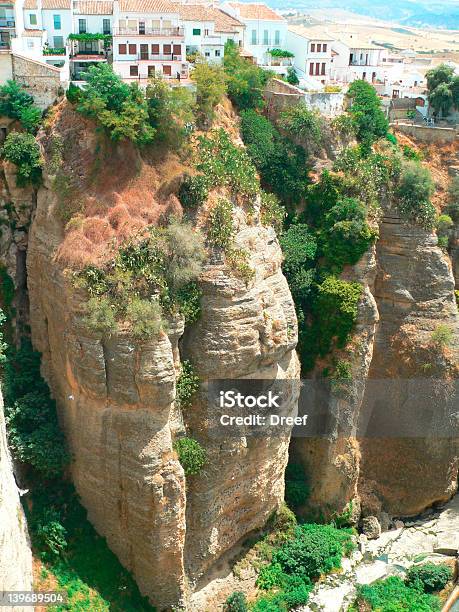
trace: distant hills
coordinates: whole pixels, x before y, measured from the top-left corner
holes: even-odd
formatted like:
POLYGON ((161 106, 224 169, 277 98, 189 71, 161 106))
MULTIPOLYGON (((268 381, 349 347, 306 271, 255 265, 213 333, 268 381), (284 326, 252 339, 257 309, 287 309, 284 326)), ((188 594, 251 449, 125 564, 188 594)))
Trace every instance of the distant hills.
POLYGON ((358 14, 388 21, 394 21, 408 26, 431 27, 449 29, 459 29, 459 0, 447 0, 430 2, 426 0, 399 0, 393 3, 386 0, 267 0, 268 4, 274 8, 283 9, 291 8, 296 9, 338 9, 351 11, 358 14))

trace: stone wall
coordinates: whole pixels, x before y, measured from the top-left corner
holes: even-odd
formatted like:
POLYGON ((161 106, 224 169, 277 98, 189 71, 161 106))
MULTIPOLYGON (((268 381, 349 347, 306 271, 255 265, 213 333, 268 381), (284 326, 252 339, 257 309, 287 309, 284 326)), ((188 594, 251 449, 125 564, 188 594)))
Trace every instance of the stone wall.
POLYGON ((300 101, 304 101, 308 106, 315 109, 327 117, 333 117, 342 113, 344 109, 345 99, 345 94, 340 92, 336 93, 320 92, 308 92, 298 88, 278 79, 273 79, 269 84, 265 92, 265 96, 268 103, 268 108, 279 110, 296 104, 300 101))
POLYGON ((404 134, 411 136, 424 143, 441 143, 454 142, 457 137, 457 132, 455 128, 431 127, 395 122, 390 125, 404 134))
MULTIPOLYGON (((3 400, 0 392, 0 591, 15 590, 25 590, 30 591, 32 587, 32 555, 28 536, 25 516, 19 498, 18 490, 13 473, 13 467, 7 444, 5 421, 3 411, 3 400)), ((32 608, 16 607, 2 607, 2 612, 26 612, 32 608)))
POLYGON ((45 109, 53 103, 62 91, 68 84, 63 73, 59 68, 15 54, 11 54, 14 78, 34 97, 35 102, 41 109, 45 109))

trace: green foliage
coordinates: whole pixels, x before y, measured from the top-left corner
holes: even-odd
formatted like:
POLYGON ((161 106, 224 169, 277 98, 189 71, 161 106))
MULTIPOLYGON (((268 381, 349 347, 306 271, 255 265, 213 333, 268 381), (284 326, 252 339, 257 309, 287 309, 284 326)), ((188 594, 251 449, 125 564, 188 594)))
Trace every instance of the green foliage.
POLYGON ((284 256, 283 270, 286 277, 295 300, 299 304, 304 303, 308 298, 312 290, 312 283, 314 279, 314 275, 313 266, 315 261, 317 250, 317 242, 308 225, 304 224, 292 224, 287 231, 282 234, 280 241, 284 256))
POLYGON ((453 573, 451 568, 444 564, 435 564, 431 562, 410 567, 407 572, 406 581, 407 586, 419 589, 427 593, 434 593, 442 590, 453 577, 453 573))
POLYGON ((35 106, 33 97, 26 91, 14 80, 7 80, 4 86, 0 86, 0 116, 5 116, 19 121, 27 132, 34 133, 37 131, 41 118, 42 113, 39 108, 35 106))
POLYGON ((431 341, 437 348, 444 349, 451 345, 454 335, 453 330, 448 326, 444 324, 439 324, 436 328, 431 334, 431 341))
POLYGON ((247 603, 246 597, 244 593, 237 591, 231 594, 226 600, 223 606, 223 612, 248 612, 249 609, 247 603))
POLYGON ((284 50, 277 48, 273 48, 275 49, 271 49, 267 52, 273 57, 286 58, 293 58, 294 54, 290 51, 284 50))
POLYGON ((294 539, 288 541, 273 553, 273 564, 278 564, 286 574, 312 580, 341 567, 341 558, 352 551, 354 546, 352 540, 352 530, 346 529, 338 529, 330 525, 304 524, 296 528, 294 539))
POLYGON ((271 191, 280 198, 283 204, 292 208, 302 202, 306 194, 306 188, 309 181, 305 150, 288 139, 283 137, 268 119, 253 110, 249 110, 241 112, 241 132, 248 154, 260 173, 263 187, 271 191))
POLYGON ((261 194, 260 218, 263 225, 273 227, 278 235, 282 232, 283 224, 286 217, 286 211, 277 197, 273 194, 262 191, 261 194))
POLYGON ((285 500, 288 506, 294 510, 304 505, 309 497, 310 489, 307 477, 303 466, 300 464, 289 463, 286 470, 285 477, 285 500))
POLYGON ((196 101, 201 123, 205 126, 210 125, 213 119, 216 106, 221 102, 226 92, 226 84, 225 75, 222 68, 218 65, 214 64, 210 64, 203 60, 198 59, 195 64, 191 77, 196 84, 196 101))
POLYGON ((162 308, 157 300, 152 301, 138 298, 133 298, 128 304, 126 310, 126 317, 131 324, 133 336, 138 339, 146 339, 158 335, 164 326, 162 319, 162 308))
POLYGON ((396 146, 398 145, 398 141, 395 135, 391 133, 388 133, 386 136, 387 141, 396 146))
POLYGON ((113 141, 129 140, 138 145, 144 145, 152 142, 156 133, 149 123, 148 107, 144 94, 136 83, 129 85, 123 82, 119 76, 114 73, 110 65, 105 63, 99 63, 98 65, 90 66, 85 76, 88 85, 79 93, 77 109, 80 113, 95 120, 109 135, 113 141))
POLYGON ((9 349, 4 367, 4 382, 5 416, 10 447, 16 460, 28 465, 38 475, 45 478, 60 476, 69 458, 58 422, 55 403, 51 396, 47 385, 40 375, 40 354, 33 351, 29 340, 23 340, 18 350, 9 349))
POLYGON ((41 512, 34 513, 30 527, 34 534, 34 543, 41 551, 42 558, 57 557, 67 548, 67 532, 61 521, 61 515, 54 507, 44 507, 41 512))
POLYGON ((190 361, 184 360, 181 364, 180 374, 177 380, 176 389, 176 400, 181 409, 186 409, 191 407, 193 399, 200 387, 200 377, 196 374, 190 361))
POLYGON ((183 148, 187 139, 193 128, 194 122, 195 101, 190 90, 185 87, 172 87, 161 78, 150 79, 146 91, 149 121, 155 132, 155 142, 163 143, 170 149, 178 151, 183 148))
POLYGON ((31 184, 37 186, 41 182, 43 161, 42 160, 39 146, 33 135, 28 133, 10 132, 7 136, 1 151, 3 158, 9 161, 17 166, 16 184, 21 187, 31 184))
POLYGON ((287 75, 286 79, 288 83, 294 86, 295 86, 299 85, 299 81, 300 82, 294 67, 290 66, 287 70, 287 75))
POLYGON ((234 41, 229 41, 225 44, 224 59, 224 69, 227 79, 227 89, 229 97, 239 110, 250 109, 262 109, 264 105, 263 92, 271 74, 265 71, 241 56, 240 51, 234 41))
POLYGON ((178 455, 179 460, 184 470, 186 476, 190 476, 199 474, 207 461, 207 455, 205 450, 199 443, 199 442, 191 438, 185 437, 177 440, 173 446, 178 455))
POLYGON ((72 104, 76 104, 79 102, 82 90, 71 82, 66 92, 66 96, 68 101, 72 104))
POLYGON ((280 114, 279 121, 280 128, 286 131, 293 140, 299 139, 306 142, 309 149, 314 145, 320 145, 322 141, 323 120, 318 112, 308 108, 304 102, 300 102, 284 111, 280 114))
POLYGON ((2 310, 0 310, 0 366, 5 363, 6 359, 6 351, 8 347, 7 343, 4 340, 4 334, 2 330, 4 324, 6 320, 6 317, 2 310))
POLYGON ((104 41, 104 44, 110 44, 112 40, 112 36, 108 34, 94 33, 71 33, 68 35, 69 40, 74 40, 84 42, 90 42, 100 40, 104 41))
POLYGON ((430 199, 436 189, 430 173, 429 169, 414 161, 407 161, 402 164, 402 171, 397 191, 399 212, 403 217, 409 221, 420 225, 427 229, 432 229, 435 223, 436 211, 430 199))
POLYGON ((356 80, 350 86, 347 94, 351 101, 350 113, 354 120, 357 130, 356 136, 366 151, 368 151, 373 143, 380 138, 387 136, 388 130, 388 121, 381 108, 381 102, 373 86, 365 80, 356 80))
POLYGON ((209 213, 207 235, 211 244, 222 249, 227 250, 233 244, 235 232, 233 221, 233 208, 231 202, 221 197, 209 213))
POLYGON ((454 226, 454 222, 450 216, 446 214, 442 214, 437 217, 436 222, 436 228, 438 235, 443 235, 447 234, 450 229, 454 226))
POLYGON ((447 116, 453 107, 459 108, 459 80, 454 74, 454 69, 446 64, 442 64, 426 72, 427 85, 429 93, 428 98, 429 103, 436 114, 447 116))
POLYGON ((353 117, 350 114, 344 113, 332 119, 331 123, 331 127, 344 137, 350 138, 355 136, 357 128, 353 117))
POLYGON ((420 161, 424 158, 423 157, 422 153, 417 151, 413 148, 408 145, 404 145, 402 150, 403 152, 403 156, 409 160, 420 161))
POLYGON ((198 171, 206 177, 209 187, 227 186, 235 197, 250 202, 260 189, 256 170, 244 148, 236 146, 231 140, 229 135, 223 128, 211 132, 209 136, 199 136, 199 158, 196 166, 198 171))
POLYGON ((67 594, 68 603, 52 607, 57 612, 92 610, 99 612, 151 612, 155 610, 139 592, 138 588, 130 574, 122 567, 117 558, 108 547, 105 539, 99 536, 87 519, 85 510, 80 504, 73 488, 65 482, 56 481, 44 487, 37 487, 32 494, 31 504, 27 512, 33 546, 35 551, 42 559, 42 578, 38 577, 37 590, 47 590, 50 580, 56 585, 56 589, 67 594))
POLYGON ((205 256, 203 237, 187 223, 172 219, 165 228, 152 227, 148 229, 143 237, 126 243, 118 252, 115 257, 102 268, 90 266, 76 275, 75 283, 89 293, 87 324, 95 331, 102 334, 116 331, 118 322, 124 321, 130 324, 133 334, 141 339, 158 333, 162 326, 162 313, 181 312, 189 323, 195 321, 200 313, 200 292, 195 282, 200 273, 205 256))
POLYGON ((371 585, 358 586, 356 605, 353 610, 367 609, 384 612, 434 612, 440 610, 440 601, 436 597, 424 593, 416 588, 412 588, 406 585, 400 577, 392 576, 384 580, 377 581, 371 585))
POLYGON ((208 185, 208 180, 206 176, 202 175, 198 175, 196 176, 186 176, 179 190, 179 199, 182 205, 186 209, 191 209, 200 207, 204 205, 208 197, 209 192, 208 185))
POLYGON ((317 296, 312 306, 312 310, 315 316, 314 324, 311 331, 311 338, 319 355, 324 356, 330 351, 332 347, 343 348, 346 344, 354 326, 358 312, 358 305, 362 291, 362 286, 355 282, 348 282, 330 275, 318 287, 317 296))

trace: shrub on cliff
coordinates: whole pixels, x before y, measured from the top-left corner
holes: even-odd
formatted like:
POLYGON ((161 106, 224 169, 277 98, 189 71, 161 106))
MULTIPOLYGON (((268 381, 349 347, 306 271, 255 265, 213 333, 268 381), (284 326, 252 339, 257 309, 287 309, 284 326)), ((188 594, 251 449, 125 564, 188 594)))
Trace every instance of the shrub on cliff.
POLYGON ((420 565, 415 565, 408 569, 406 580, 406 584, 411 587, 418 588, 418 587, 426 593, 434 593, 442 590, 453 577, 453 573, 451 568, 444 564, 436 564, 430 562, 420 565))
POLYGON ((284 130, 295 140, 299 139, 305 143, 308 150, 313 149, 322 142, 322 136, 324 128, 324 121, 318 112, 309 108, 303 101, 283 111, 280 115, 279 120, 279 127, 284 130))
POLYGON ((347 94, 351 101, 351 106, 349 111, 357 127, 357 138, 361 142, 364 149, 369 152, 372 144, 378 139, 387 135, 389 126, 388 121, 381 107, 381 102, 373 86, 365 80, 356 80, 350 86, 347 94))
POLYGON ((184 470, 186 476, 190 476, 199 474, 207 461, 207 455, 205 450, 196 439, 185 437, 177 440, 173 445, 174 449, 177 453, 180 463, 184 470))
POLYGON ((114 73, 109 64, 102 63, 95 66, 90 66, 85 74, 87 85, 78 97, 77 111, 95 120, 100 126, 104 128, 111 139, 116 141, 129 140, 138 145, 144 145, 152 142, 156 132, 150 125, 147 105, 145 96, 136 83, 128 85, 122 81, 120 77, 114 73))
POLYGON ((37 185, 41 182, 43 161, 41 155, 39 146, 33 135, 26 133, 14 132, 10 132, 6 138, 1 151, 3 158, 9 161, 17 166, 17 170, 16 181, 18 186, 23 187, 30 184, 37 185))
POLYGON ((223 606, 223 612, 248 612, 249 609, 247 603, 246 597, 244 593, 236 591, 229 596, 226 600, 223 606))
POLYGON ((0 86, 0 115, 12 118, 20 121, 25 130, 31 133, 35 133, 38 128, 42 114, 39 108, 35 106, 33 97, 26 91, 14 80, 9 80, 2 86, 0 86))
POLYGON ((195 176, 186 176, 180 188, 178 197, 184 209, 188 210, 200 207, 204 205, 209 195, 208 182, 207 178, 203 175, 199 175, 195 176))
POLYGON ((431 229, 435 226, 436 210, 430 200, 435 190, 435 186, 430 173, 429 169, 414 161, 406 161, 402 166, 402 171, 397 191, 398 201, 398 207, 401 215, 410 222, 420 225, 426 229, 431 229))
POLYGON ((40 477, 51 478, 61 475, 65 466, 70 460, 65 446, 64 437, 58 423, 55 402, 51 397, 48 386, 40 375, 40 354, 33 350, 29 340, 23 340, 19 350, 9 352, 4 371, 5 414, 9 444, 16 459, 21 462, 30 466, 40 477))
POLYGON ((232 101, 240 110, 249 109, 262 109, 264 105, 263 91, 268 81, 271 77, 271 73, 267 72, 240 55, 240 49, 233 41, 229 40, 225 45, 224 58, 223 66, 226 74, 228 95, 232 101))
POLYGON ((226 84, 225 75, 222 68, 217 65, 208 63, 202 59, 197 61, 191 75, 192 80, 196 83, 196 101, 199 118, 202 125, 207 126, 211 124, 214 117, 216 106, 222 101, 226 91, 226 84))
POLYGON ((176 389, 176 400, 181 409, 185 409, 190 407, 194 396, 200 388, 200 378, 196 375, 193 367, 190 361, 184 360, 181 364, 180 374, 177 380, 176 389))
POLYGON ((404 582, 399 576, 392 576, 384 580, 377 581, 371 585, 358 586, 357 591, 358 595, 354 606, 351 608, 352 612, 356 612, 363 609, 399 612, 433 612, 440 611, 441 607, 439 599, 432 595, 424 593, 417 588, 412 588, 404 583, 404 582))
POLYGON ((286 470, 285 477, 285 500, 289 508, 295 509, 299 508, 305 504, 310 494, 310 489, 307 477, 304 469, 301 464, 297 464, 289 463, 286 470))

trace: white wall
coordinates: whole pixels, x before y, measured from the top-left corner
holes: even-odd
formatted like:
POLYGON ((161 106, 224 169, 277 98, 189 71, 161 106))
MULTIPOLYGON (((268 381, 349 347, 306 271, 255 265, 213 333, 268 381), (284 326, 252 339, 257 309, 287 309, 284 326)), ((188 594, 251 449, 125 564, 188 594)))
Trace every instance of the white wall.
POLYGON ((111 25, 110 27, 110 31, 113 32, 113 15, 89 15, 73 14, 73 33, 79 33, 79 19, 86 19, 86 33, 103 33, 103 23, 104 19, 108 19, 111 25))
POLYGON ((42 10, 42 17, 43 29, 47 30, 48 36, 47 40, 51 48, 54 46, 54 37, 63 37, 64 47, 69 34, 73 32, 71 11, 69 10, 55 9, 57 10, 42 10), (54 15, 61 15, 61 29, 54 29, 54 15))

